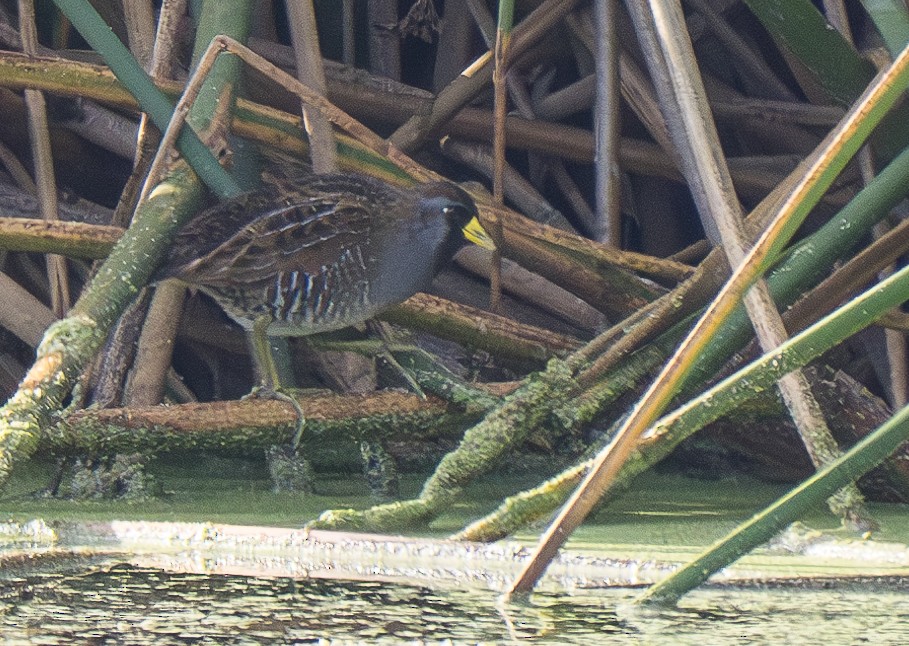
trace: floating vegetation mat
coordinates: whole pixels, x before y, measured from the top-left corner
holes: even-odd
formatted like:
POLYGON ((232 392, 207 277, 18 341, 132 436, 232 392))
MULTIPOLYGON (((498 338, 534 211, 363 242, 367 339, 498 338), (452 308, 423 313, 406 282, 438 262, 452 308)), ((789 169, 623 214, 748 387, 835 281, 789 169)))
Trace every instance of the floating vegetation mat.
MULTIPOLYGON (((518 542, 483 544, 436 539, 225 524, 122 521, 47 524, 37 520, 26 523, 0 524, 0 539, 7 549, 0 549, 0 579, 40 569, 54 571, 79 567, 70 563, 93 562, 124 563, 178 573, 227 574, 273 578, 364 580, 448 588, 503 590, 513 578, 530 552, 518 542)), ((770 548, 744 558, 712 579, 716 583, 751 584, 787 581, 805 586, 820 581, 909 578, 909 546, 897 543, 839 539, 795 525, 773 542, 770 548)), ((654 548, 652 556, 628 555, 627 549, 618 555, 608 555, 608 547, 594 552, 563 551, 548 571, 539 589, 559 593, 591 588, 636 587, 648 585, 665 577, 686 555, 672 552, 672 547, 654 548)))

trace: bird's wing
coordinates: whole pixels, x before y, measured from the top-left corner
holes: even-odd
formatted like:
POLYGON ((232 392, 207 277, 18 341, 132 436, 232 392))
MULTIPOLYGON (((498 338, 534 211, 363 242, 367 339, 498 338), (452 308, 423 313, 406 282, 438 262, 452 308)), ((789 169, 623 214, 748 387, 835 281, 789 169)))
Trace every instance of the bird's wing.
POLYGON ((245 226, 231 232, 204 254, 185 264, 177 274, 190 282, 209 285, 251 283, 267 280, 282 271, 299 271, 315 275, 340 262, 358 257, 368 258, 368 247, 371 241, 371 219, 367 208, 355 199, 336 194, 299 198, 288 203, 275 205, 255 217, 245 226))

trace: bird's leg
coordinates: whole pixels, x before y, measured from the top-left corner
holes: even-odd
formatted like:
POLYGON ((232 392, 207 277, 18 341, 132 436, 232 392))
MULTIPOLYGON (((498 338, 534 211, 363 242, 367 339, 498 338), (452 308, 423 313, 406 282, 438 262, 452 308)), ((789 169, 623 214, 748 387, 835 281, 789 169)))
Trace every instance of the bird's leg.
POLYGON ((250 344, 255 366, 256 374, 260 387, 266 390, 277 391, 280 387, 280 379, 270 343, 267 334, 267 330, 270 320, 265 316, 255 319, 250 334, 250 344))
POLYGON ((250 344, 259 382, 256 394, 288 403, 293 407, 297 415, 296 429, 291 445, 293 450, 296 451, 301 440, 305 424, 305 416, 302 408, 297 399, 281 390, 280 379, 277 367, 267 333, 267 329, 270 322, 268 317, 260 317, 254 321, 250 336, 250 344))
POLYGON ((421 399, 426 399, 426 395, 414 377, 412 373, 399 364, 389 348, 395 346, 394 332, 387 323, 375 320, 367 321, 367 325, 378 334, 382 341, 382 349, 380 353, 381 357, 407 382, 413 392, 417 394, 421 399))

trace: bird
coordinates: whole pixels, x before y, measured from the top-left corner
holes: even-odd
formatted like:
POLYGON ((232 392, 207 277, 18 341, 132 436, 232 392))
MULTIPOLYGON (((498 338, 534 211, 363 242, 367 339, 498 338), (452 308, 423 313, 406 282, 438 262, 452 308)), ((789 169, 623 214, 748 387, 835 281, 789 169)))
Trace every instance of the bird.
POLYGON ((176 278, 210 297, 239 325, 251 335, 253 352, 265 389, 278 390, 277 372, 267 338, 271 336, 307 336, 360 324, 427 287, 459 249, 470 242, 491 250, 496 247, 478 220, 477 206, 467 192, 453 183, 441 180, 405 188, 368 175, 347 172, 303 175, 271 184, 223 201, 197 214, 178 231, 153 280, 176 278))

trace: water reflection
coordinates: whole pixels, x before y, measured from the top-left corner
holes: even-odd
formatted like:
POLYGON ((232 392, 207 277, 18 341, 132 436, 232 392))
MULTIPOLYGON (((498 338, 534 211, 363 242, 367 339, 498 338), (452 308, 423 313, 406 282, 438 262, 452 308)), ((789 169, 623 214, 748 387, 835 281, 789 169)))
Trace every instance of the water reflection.
POLYGON ((173 573, 127 566, 76 574, 49 573, 5 580, 0 587, 0 628, 6 643, 255 644, 300 643, 323 640, 374 642, 486 642, 589 643, 603 640, 682 644, 762 643, 784 639, 797 643, 873 641, 878 644, 903 643, 909 623, 909 594, 901 586, 844 586, 833 589, 710 589, 687 596, 679 609, 643 610, 629 607, 636 591, 623 589, 566 595, 535 594, 528 602, 503 604, 495 592, 475 589, 435 590, 373 582, 277 579, 173 573))

